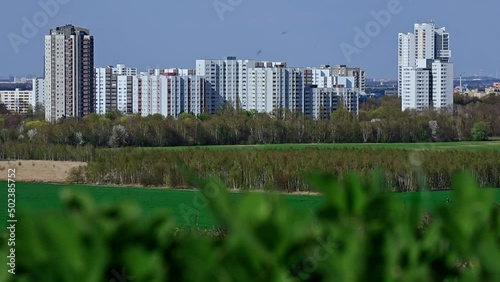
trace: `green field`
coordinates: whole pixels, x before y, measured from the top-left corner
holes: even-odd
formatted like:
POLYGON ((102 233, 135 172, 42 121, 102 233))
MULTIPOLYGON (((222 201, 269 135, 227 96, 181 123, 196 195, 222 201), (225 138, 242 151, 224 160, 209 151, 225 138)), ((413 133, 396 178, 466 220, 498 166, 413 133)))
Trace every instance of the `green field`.
MULTIPOLYGON (((92 196, 98 203, 103 204, 115 203, 124 201, 137 203, 142 209, 145 215, 149 216, 160 210, 168 210, 176 219, 179 225, 196 224, 201 227, 212 227, 214 223, 209 211, 203 208, 199 209, 195 208, 200 206, 199 201, 201 194, 197 191, 162 189, 133 188, 127 187, 113 187, 57 184, 29 183, 16 182, 16 202, 17 210, 31 209, 37 211, 61 210, 62 205, 59 199, 59 193, 64 187, 86 192, 92 196), (189 208, 189 212, 184 211, 189 208), (199 214, 194 217, 193 214, 199 214)), ((301 196, 283 195, 298 212, 303 212, 313 209, 321 204, 321 198, 312 196, 301 196)), ((4 228, 7 218, 7 211, 5 207, 0 214, 0 226, 4 228)), ((6 189, 2 189, 1 198, 4 203, 2 206, 6 206, 6 189)), ((242 194, 235 194, 232 194, 236 201, 242 194)), ((7 187, 7 182, 0 182, 1 187, 7 187)))
MULTIPOLYGON (((182 226, 189 225, 196 225, 203 228, 213 227, 214 222, 208 210, 203 208, 197 209, 200 195, 197 191, 117 187, 109 187, 74 185, 42 184, 37 183, 16 183, 16 211, 30 209, 36 211, 50 211, 61 210, 62 205, 59 199, 59 193, 63 188, 68 188, 87 192, 101 204, 106 204, 126 201, 137 203, 142 209, 145 215, 149 216, 160 210, 168 210, 176 219, 178 224, 182 226), (188 208, 190 213, 185 213, 188 208)), ((452 191, 440 191, 438 192, 412 193, 395 193, 394 196, 398 197, 408 205, 413 204, 421 200, 425 209, 432 209, 441 204, 446 203, 448 198, 453 199, 452 191)), ((300 213, 311 211, 321 206, 322 198, 317 196, 297 195, 282 195, 293 209, 300 213)), ((5 227, 7 216, 7 209, 3 208, 0 213, 0 227, 5 227)), ((1 196, 2 206, 6 208, 6 197, 7 189, 2 189, 1 196)), ((496 193, 496 200, 500 203, 500 188, 496 193)), ((233 196, 236 202, 242 194, 235 194, 233 196)), ((0 182, 1 187, 7 187, 7 182, 0 182)))
MULTIPOLYGON (((423 150, 454 150, 477 151, 491 150, 494 151, 500 151, 500 141, 489 141, 485 142, 447 142, 425 143, 355 143, 350 144, 348 143, 312 144, 277 144, 255 145, 238 145, 216 146, 189 146, 167 147, 162 147, 161 149, 175 150, 192 149, 209 149, 218 150, 241 149, 263 150, 268 149, 302 149, 309 148, 332 149, 352 148, 355 149, 367 148, 400 149, 423 150)), ((157 148, 148 148, 151 149, 159 149, 157 148)))

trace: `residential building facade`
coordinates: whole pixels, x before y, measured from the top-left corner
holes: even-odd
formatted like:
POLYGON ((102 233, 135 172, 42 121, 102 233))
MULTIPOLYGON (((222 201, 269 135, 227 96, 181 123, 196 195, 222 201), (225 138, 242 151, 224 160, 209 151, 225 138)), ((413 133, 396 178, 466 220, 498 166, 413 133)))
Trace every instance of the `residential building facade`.
POLYGON ((426 68, 408 67, 403 67, 401 76, 402 78, 402 109, 414 109, 418 111, 422 111, 429 108, 429 104, 430 98, 429 99, 431 83, 430 78, 430 70, 426 68))
POLYGON ((348 110, 357 113, 359 108, 359 96, 365 84, 365 73, 362 69, 343 66, 331 67, 327 65, 316 68, 288 68, 286 62, 239 60, 234 57, 228 57, 221 60, 196 60, 196 69, 163 68, 148 70, 140 73, 134 68, 129 68, 122 64, 101 68, 95 68, 95 111, 102 115, 116 109, 125 114, 139 114, 143 116, 159 114, 176 118, 182 113, 198 114, 205 113, 213 114, 228 103, 242 110, 264 112, 273 114, 282 109, 302 112, 317 118, 329 117, 331 112, 336 110, 341 103, 348 110))
POLYGON ((73 26, 72 24, 51 29, 49 35, 45 35, 45 116, 47 121, 54 122, 61 118, 68 117, 82 117, 95 111, 94 84, 94 40, 88 29, 73 26))
POLYGON ((414 33, 405 34, 401 33, 398 36, 399 41, 398 52, 398 94, 402 100, 402 111, 409 109, 420 111, 430 108, 437 109, 443 109, 453 105, 453 90, 454 64, 450 61, 451 57, 450 42, 449 34, 445 28, 436 28, 434 22, 430 23, 416 23, 414 26, 414 33))
POLYGON ((196 60, 196 75, 205 77, 208 84, 206 91, 207 99, 207 108, 208 112, 213 113, 222 107, 227 103, 232 103, 235 107, 242 108, 246 108, 248 103, 247 86, 248 69, 255 66, 256 60, 237 60, 236 57, 226 57, 225 59, 219 60, 196 60))
POLYGON ((10 112, 24 114, 29 113, 33 109, 35 105, 35 101, 33 91, 23 91, 19 89, 15 89, 14 91, 0 91, 0 103, 3 103, 10 112))
POLYGON ((138 86, 134 78, 137 74, 137 69, 127 67, 122 64, 120 64, 115 67, 95 68, 95 113, 103 115, 113 110, 117 110, 125 114, 129 114, 133 113, 133 95, 134 91, 138 86))
POLYGON ((34 97, 34 101, 35 105, 39 104, 44 106, 45 102, 45 79, 43 78, 33 78, 32 81, 32 89, 34 97))
POLYGON ((133 92, 132 103, 133 112, 145 116, 159 114, 176 118, 182 113, 188 113, 198 115, 206 111, 206 90, 207 84, 204 77, 189 75, 176 75, 172 74, 168 75, 153 75, 143 74, 132 78, 135 89, 133 92))
POLYGON ((366 75, 365 71, 358 67, 349 67, 345 65, 338 65, 332 69, 332 75, 338 77, 352 77, 353 79, 353 83, 351 88, 355 89, 357 91, 361 94, 364 94, 366 91, 366 75))

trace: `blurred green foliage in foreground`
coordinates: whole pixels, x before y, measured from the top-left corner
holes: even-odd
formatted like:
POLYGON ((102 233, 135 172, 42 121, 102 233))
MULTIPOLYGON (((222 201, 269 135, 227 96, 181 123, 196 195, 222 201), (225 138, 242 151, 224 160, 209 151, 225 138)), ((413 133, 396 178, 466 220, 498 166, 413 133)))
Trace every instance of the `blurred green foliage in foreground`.
MULTIPOLYGON (((491 190, 478 188, 469 175, 458 175, 454 180, 455 200, 445 204, 429 215, 417 206, 406 207, 403 202, 382 192, 382 179, 375 175, 369 183, 362 183, 356 175, 349 175, 341 182, 328 175, 318 174, 309 176, 308 181, 325 195, 325 203, 321 209, 307 215, 294 213, 279 196, 260 193, 250 193, 236 204, 232 202, 226 188, 218 182, 193 179, 194 184, 201 190, 219 223, 219 227, 209 230, 179 229, 169 214, 160 214, 146 221, 138 208, 132 205, 98 206, 88 196, 67 190, 60 196, 68 208, 66 213, 25 213, 20 216, 16 232, 16 276, 4 270, 0 273, 0 281, 233 281, 500 281, 500 210, 494 201, 491 190)), ((7 251, 4 234, 1 240, 3 269, 7 251)))

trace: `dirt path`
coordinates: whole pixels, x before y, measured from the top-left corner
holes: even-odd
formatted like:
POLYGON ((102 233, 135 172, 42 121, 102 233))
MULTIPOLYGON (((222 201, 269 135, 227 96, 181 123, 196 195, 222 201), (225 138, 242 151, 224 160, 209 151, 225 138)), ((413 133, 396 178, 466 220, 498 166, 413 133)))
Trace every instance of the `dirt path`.
POLYGON ((77 167, 83 165, 87 164, 83 162, 49 161, 26 160, 20 160, 16 161, 0 161, 0 180, 5 181, 7 180, 7 169, 16 169, 16 181, 35 182, 62 183, 66 181, 69 172, 71 168, 77 167))

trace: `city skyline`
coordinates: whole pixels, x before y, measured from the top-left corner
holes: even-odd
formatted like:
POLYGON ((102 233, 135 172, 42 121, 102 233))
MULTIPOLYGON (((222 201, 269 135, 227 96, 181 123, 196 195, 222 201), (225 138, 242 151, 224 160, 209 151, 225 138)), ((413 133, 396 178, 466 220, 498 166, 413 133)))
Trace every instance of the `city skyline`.
POLYGON ((152 5, 129 3, 125 6, 121 2, 112 0, 105 3, 90 1, 84 3, 68 0, 42 0, 38 3, 57 3, 56 7, 48 8, 39 4, 5 3, 1 15, 7 24, 0 27, 1 40, 0 77, 31 75, 43 75, 43 53, 39 51, 43 43, 43 35, 53 26, 72 24, 89 28, 95 37, 95 66, 115 65, 121 63, 143 70, 150 68, 191 68, 195 59, 234 56, 239 58, 274 61, 286 61, 289 66, 297 67, 344 64, 361 67, 366 70, 368 77, 397 79, 397 62, 394 35, 414 23, 434 20, 454 34, 454 59, 457 77, 460 73, 467 76, 481 73, 495 77, 500 60, 491 46, 500 43, 499 32, 494 29, 494 12, 500 3, 483 3, 481 7, 451 2, 436 3, 425 0, 417 2, 398 0, 368 2, 360 8, 358 3, 323 3, 306 4, 295 1, 278 1, 271 3, 260 1, 188 1, 176 3, 156 3, 152 5), (359 31, 369 31, 365 44, 357 44, 356 37, 359 31), (483 14, 472 23, 460 19, 475 12, 483 14), (22 32, 27 23, 31 23, 36 30, 27 35, 22 32), (451 17, 442 13, 442 9, 449 9, 451 17), (287 3, 286 13, 280 6, 287 3), (186 20, 186 16, 192 16, 193 21, 186 20), (94 16, 86 17, 90 13, 94 16))
POLYGON ((289 109, 293 111, 300 111, 315 118, 326 118, 341 105, 350 112, 359 113, 359 94, 365 94, 365 71, 359 68, 354 68, 343 65, 332 67, 326 64, 318 68, 288 68, 286 62, 267 62, 251 60, 239 60, 232 55, 221 60, 196 60, 196 70, 182 69, 156 69, 138 74, 137 69, 120 64, 115 67, 94 68, 94 37, 88 28, 71 25, 53 27, 45 38, 45 76, 43 84, 37 84, 43 91, 35 89, 37 80, 32 81, 34 91, 21 93, 19 89, 3 93, 8 97, 9 108, 27 112, 29 103, 34 109, 41 99, 45 110, 45 120, 54 123, 61 119, 74 117, 81 118, 93 113, 103 114, 115 110, 128 114, 140 114, 144 116, 159 114, 176 118, 182 113, 200 114, 205 113, 215 114, 219 109, 229 105, 245 110, 271 113, 279 109, 289 109))

